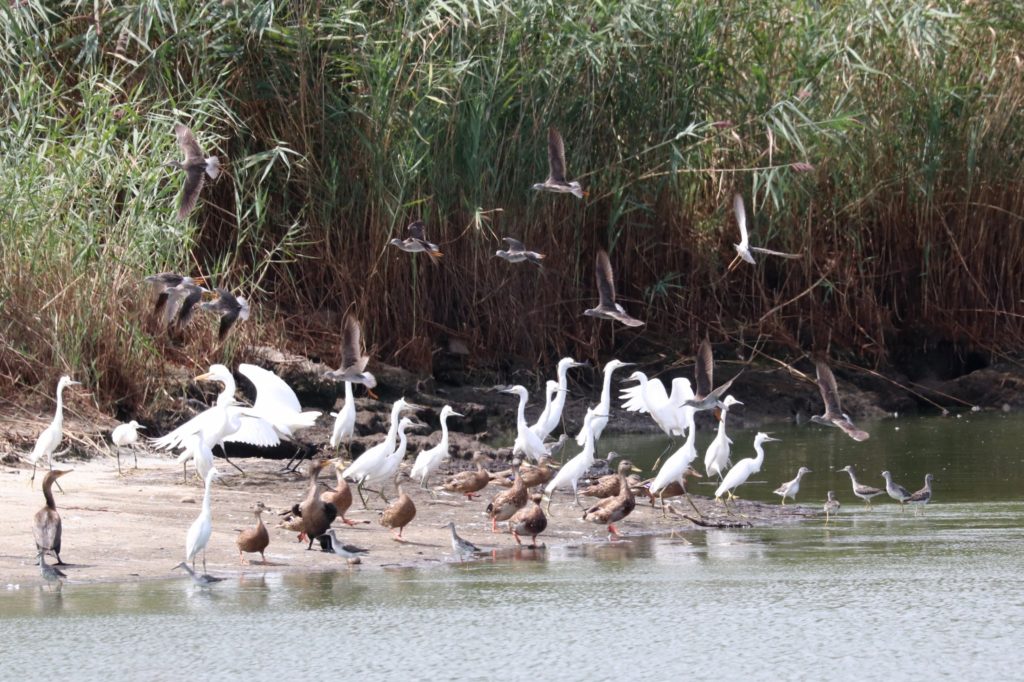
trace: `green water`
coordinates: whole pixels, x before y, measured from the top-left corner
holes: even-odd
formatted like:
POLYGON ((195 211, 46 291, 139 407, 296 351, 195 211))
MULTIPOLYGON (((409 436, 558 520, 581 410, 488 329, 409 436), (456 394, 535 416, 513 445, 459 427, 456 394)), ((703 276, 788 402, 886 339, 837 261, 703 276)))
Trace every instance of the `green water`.
MULTIPOLYGON (((1020 633, 1024 627, 1024 505, 1021 501, 1024 419, 979 414, 965 419, 921 419, 870 423, 871 440, 857 444, 836 431, 815 426, 773 430, 784 442, 769 444, 764 470, 739 493, 753 499, 772 500, 771 490, 803 464, 811 468, 797 501, 818 506, 828 488, 836 489, 844 505, 837 522, 826 528, 820 520, 774 529, 687 531, 675 537, 640 537, 621 543, 511 553, 497 561, 398 571, 341 571, 297 575, 269 574, 200 590, 184 579, 127 584, 66 585, 61 595, 28 587, 0 592, 0 676, 4 679, 257 679, 587 679, 855 679, 897 677, 1019 678, 1021 666, 1020 633), (830 470, 854 463, 867 483, 878 485, 883 468, 914 490, 927 471, 935 474, 935 500, 919 516, 882 500, 870 511, 851 496, 848 477, 830 470)), ((663 439, 607 438, 602 444, 649 463, 663 447, 663 439)), ((748 457, 753 433, 733 433, 735 454, 748 457)), ((701 456, 711 435, 699 436, 701 456)))

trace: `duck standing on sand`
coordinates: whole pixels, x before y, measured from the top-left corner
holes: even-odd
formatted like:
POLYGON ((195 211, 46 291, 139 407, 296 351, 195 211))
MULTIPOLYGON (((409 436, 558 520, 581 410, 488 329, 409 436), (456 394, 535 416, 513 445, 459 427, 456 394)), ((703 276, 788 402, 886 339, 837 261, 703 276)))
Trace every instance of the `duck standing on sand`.
POLYGON ((509 528, 517 544, 522 545, 520 535, 530 535, 531 541, 530 548, 537 548, 536 538, 547 528, 547 519, 541 505, 543 495, 536 494, 531 497, 531 504, 515 512, 509 520, 509 528))
POLYGON ((346 519, 345 514, 351 506, 353 502, 353 496, 348 481, 345 480, 342 474, 343 470, 341 459, 334 459, 329 461, 335 466, 336 476, 336 487, 334 491, 328 490, 321 493, 320 498, 326 504, 333 504, 336 511, 336 518, 340 518, 343 523, 350 526, 356 525, 356 522, 346 519))
POLYGON ((529 497, 527 488, 520 474, 520 467, 521 461, 517 457, 513 462, 513 472, 514 478, 512 487, 508 490, 501 491, 493 499, 486 509, 486 512, 492 521, 492 532, 497 532, 497 522, 509 520, 516 512, 527 504, 529 497))
POLYGON ((51 488, 58 478, 72 470, 49 470, 44 478, 42 488, 45 501, 45 506, 35 513, 33 527, 33 535, 38 553, 53 553, 57 560, 57 565, 65 565, 60 557, 62 534, 62 523, 60 515, 57 511, 51 488))
POLYGON ((256 519, 255 527, 241 530, 236 538, 236 544, 239 550, 240 563, 244 563, 244 553, 259 553, 264 564, 266 563, 264 551, 269 544, 269 533, 262 520, 262 513, 268 511, 263 502, 259 500, 252 509, 256 519))
POLYGON ((392 529, 392 531, 397 528, 398 532, 395 539, 401 541, 404 527, 408 525, 416 515, 416 507, 411 497, 403 491, 401 486, 398 486, 399 498, 382 512, 381 512, 379 521, 382 526, 392 529))
POLYGON ((334 504, 324 502, 318 494, 321 483, 317 481, 320 471, 327 465, 327 460, 317 460, 311 463, 309 476, 310 482, 306 498, 299 505, 299 515, 301 516, 303 532, 309 543, 306 549, 311 550, 314 539, 325 533, 330 527, 337 515, 337 510, 334 504))
POLYGON ((617 468, 617 472, 620 482, 620 489, 618 495, 602 500, 584 512, 583 519, 600 524, 606 524, 610 534, 608 539, 619 540, 619 534, 614 524, 632 513, 636 506, 635 499, 627 478, 630 471, 640 472, 629 460, 621 460, 617 468))
POLYGON ((475 497, 479 497, 478 492, 486 487, 490 480, 490 475, 483 465, 483 461, 489 458, 479 452, 475 452, 471 461, 476 464, 476 470, 462 471, 452 476, 442 487, 445 491, 463 494, 471 501, 475 497))

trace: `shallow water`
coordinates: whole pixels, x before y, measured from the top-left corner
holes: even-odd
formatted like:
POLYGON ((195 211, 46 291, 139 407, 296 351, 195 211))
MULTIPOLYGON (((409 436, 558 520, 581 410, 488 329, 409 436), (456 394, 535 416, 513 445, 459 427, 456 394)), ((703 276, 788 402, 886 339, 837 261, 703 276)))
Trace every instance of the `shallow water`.
MULTIPOLYGON (((137 679, 293 679, 300 675, 382 678, 520 679, 557 676, 567 679, 698 677, 802 679, 924 676, 1017 677, 1022 659, 1019 642, 1024 616, 1020 571, 1024 548, 1024 505, 1021 501, 1024 419, 980 414, 962 419, 915 419, 867 424, 873 438, 857 444, 836 430, 817 427, 775 429, 782 442, 769 444, 764 469, 740 495, 770 501, 774 487, 804 465, 811 468, 797 501, 818 506, 827 489, 836 489, 844 506, 838 519, 827 527, 819 520, 773 529, 687 531, 673 538, 634 537, 627 542, 510 553, 491 561, 382 572, 362 570, 250 577, 202 591, 185 579, 125 584, 69 585, 59 594, 32 587, 0 592, 0 666, 4 679, 41 679, 59 671, 70 680, 130 677, 137 679), (850 494, 848 477, 830 470, 854 462, 866 483, 879 485, 884 467, 912 491, 928 471, 935 474, 935 500, 920 516, 883 500, 870 511, 850 494)), ((607 438, 602 442, 648 467, 664 446, 664 439, 607 438)), ((735 455, 750 456, 753 433, 733 433, 735 455)), ((711 434, 699 433, 701 457, 711 434)))

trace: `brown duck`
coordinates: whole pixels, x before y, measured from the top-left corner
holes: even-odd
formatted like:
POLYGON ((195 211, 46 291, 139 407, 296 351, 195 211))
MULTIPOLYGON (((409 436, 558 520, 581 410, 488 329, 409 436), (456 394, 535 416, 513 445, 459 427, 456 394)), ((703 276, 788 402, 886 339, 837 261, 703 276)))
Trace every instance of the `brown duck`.
MULTIPOLYGON (((557 468, 551 465, 549 457, 542 457, 539 463, 526 469, 521 469, 520 474, 526 487, 531 488, 548 483, 553 478, 557 472, 557 468)), ((493 474, 492 479, 498 485, 504 487, 511 487, 513 483, 513 474, 512 469, 493 474)))
POLYGON ((51 552, 57 559, 56 565, 65 565, 60 557, 62 534, 62 524, 60 515, 57 511, 51 488, 58 478, 72 470, 50 470, 44 478, 42 488, 45 500, 45 506, 35 513, 34 517, 33 534, 38 552, 44 553, 51 552))
MULTIPOLYGON (((600 498, 606 498, 618 495, 620 491, 620 477, 616 473, 603 476, 598 479, 592 484, 580 489, 579 494, 585 496, 600 498)), ((631 488, 636 488, 641 482, 640 477, 631 474, 627 479, 631 488)))
POLYGON ((328 490, 321 493, 320 498, 325 503, 334 505, 338 517, 346 524, 350 526, 356 525, 356 522, 346 519, 345 514, 351 506, 353 502, 353 496, 349 484, 342 476, 343 468, 340 460, 331 460, 335 467, 336 475, 336 489, 333 491, 328 490))
POLYGON ((618 539, 619 534, 614 524, 629 515, 634 509, 636 505, 634 496, 627 479, 627 474, 631 471, 638 471, 629 460, 622 460, 619 464, 617 470, 620 481, 620 490, 617 496, 602 500, 584 512, 583 519, 600 524, 607 524, 611 539, 618 539))
POLYGON ((299 505, 298 511, 302 521, 303 532, 309 543, 307 549, 311 550, 314 539, 325 533, 330 527, 337 515, 337 510, 333 503, 325 503, 318 494, 321 485, 317 479, 320 472, 327 464, 327 460, 316 460, 310 464, 310 483, 306 498, 299 505))
POLYGON ((513 459, 513 472, 514 478, 512 487, 508 490, 499 492, 491 501, 486 510, 492 521, 492 532, 497 532, 497 522, 508 520, 520 509, 526 505, 529 499, 528 490, 520 474, 520 459, 513 459))
POLYGON ((379 523, 383 526, 393 530, 398 528, 398 533, 395 539, 401 540, 404 527, 410 523, 416 515, 417 510, 411 497, 403 491, 401 486, 398 486, 399 498, 384 510, 380 515, 379 523))
POLYGON ((236 541, 239 551, 240 563, 244 563, 244 553, 260 553, 262 562, 266 563, 264 552, 269 543, 269 533, 261 518, 262 512, 269 511, 261 501, 256 503, 252 509, 256 519, 255 527, 245 529, 239 532, 236 541))
POLYGON ((517 543, 522 545, 520 535, 529 535, 532 539, 532 547, 536 546, 536 537, 545 530, 547 525, 547 519, 541 506, 542 496, 537 494, 531 497, 532 504, 515 512, 509 521, 510 530, 517 543))
POLYGON ((464 471, 456 474, 443 484, 443 489, 449 492, 464 493, 469 501, 478 496, 478 491, 484 489, 490 481, 490 475, 483 465, 483 461, 488 458, 477 451, 471 460, 477 464, 476 470, 464 471))

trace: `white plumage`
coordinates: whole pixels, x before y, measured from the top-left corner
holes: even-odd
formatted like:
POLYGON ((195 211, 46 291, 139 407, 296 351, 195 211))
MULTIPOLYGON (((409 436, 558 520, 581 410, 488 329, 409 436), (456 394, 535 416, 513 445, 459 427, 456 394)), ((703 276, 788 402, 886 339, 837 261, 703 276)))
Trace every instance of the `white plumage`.
POLYGON ((541 443, 556 429, 560 422, 567 395, 567 371, 574 367, 582 366, 584 363, 576 362, 572 357, 565 357, 560 360, 557 366, 557 373, 558 389, 550 408, 547 412, 543 413, 541 417, 530 429, 538 438, 541 443))
MULTIPOLYGON (((691 421, 688 425, 688 435, 682 446, 665 460, 650 486, 651 494, 656 495, 673 482, 680 482, 685 488, 684 473, 697 456, 695 444, 695 429, 691 421)), ((690 417, 692 421, 692 412, 689 412, 690 417)))
POLYGON ((384 441, 368 449, 342 472, 342 478, 354 482, 361 488, 368 475, 381 466, 389 455, 395 450, 398 433, 400 415, 407 406, 406 400, 400 398, 392 406, 390 427, 384 441))
MULTIPOLYGON (((143 428, 137 421, 133 420, 119 425, 111 432, 111 439, 117 449, 118 471, 121 472, 120 461, 120 448, 131 446, 138 441, 138 429, 143 428)), ((137 454, 135 461, 137 469, 137 454)))
POLYGON ((763 443, 779 441, 762 432, 756 435, 754 442, 754 447, 757 456, 753 458, 746 458, 738 462, 726 475, 715 493, 716 499, 720 498, 723 493, 727 492, 732 496, 735 489, 747 481, 751 475, 760 471, 764 458, 763 443))
POLYGON ((205 489, 201 512, 189 529, 186 536, 186 560, 192 563, 193 571, 195 564, 195 558, 199 552, 203 551, 203 571, 206 572, 205 549, 212 533, 212 514, 210 500, 212 481, 218 477, 217 470, 211 468, 205 478, 205 489))
POLYGON ((732 440, 726 435, 726 421, 728 410, 731 405, 742 403, 729 395, 724 398, 720 419, 716 436, 707 449, 704 460, 706 472, 709 477, 714 475, 722 477, 731 464, 730 457, 732 440))
POLYGON ((548 508, 550 508, 552 492, 563 487, 571 487, 577 504, 579 503, 578 492, 578 482, 594 464, 595 441, 591 427, 592 421, 592 415, 587 415, 584 420, 584 430, 586 434, 585 443, 581 452, 567 462, 558 472, 545 488, 545 492, 548 497, 548 508))
POLYGON ((79 385, 80 382, 73 381, 69 376, 65 375, 59 379, 56 391, 56 408, 54 417, 50 424, 38 437, 29 459, 33 467, 32 481, 34 482, 35 470, 38 463, 45 456, 48 461, 48 465, 52 470, 52 457, 63 437, 63 391, 66 386, 79 385))
MULTIPOLYGON (((632 364, 613 359, 606 364, 603 371, 603 384, 600 402, 595 408, 588 408, 588 412, 594 415, 591 427, 594 433, 595 442, 599 440, 609 420, 611 405, 611 380, 613 372, 617 369, 632 364)), ((585 445, 586 432, 582 426, 576 438, 577 444, 581 446, 585 445)))
MULTIPOLYGON (((528 426, 525 417, 525 409, 528 398, 527 390, 522 385, 516 385, 502 390, 502 392, 513 394, 519 396, 519 402, 517 414, 517 435, 513 448, 513 454, 523 454, 533 461, 537 461, 547 453, 543 443, 543 438, 536 432, 528 426)), ((557 409, 560 415, 561 407, 557 409)))
POLYGON ((448 416, 463 416, 452 409, 448 404, 441 409, 440 420, 442 435, 438 444, 432 448, 420 452, 416 459, 410 475, 412 479, 419 479, 422 487, 427 489, 427 482, 429 478, 449 455, 449 435, 447 423, 448 416))
POLYGON ((666 391, 660 379, 648 379, 644 373, 638 371, 630 375, 629 379, 640 383, 621 391, 620 396, 623 401, 623 408, 629 411, 636 411, 650 414, 659 427, 669 436, 680 436, 684 434, 693 412, 692 408, 683 408, 681 403, 694 397, 690 382, 684 377, 673 378, 671 396, 666 391))
POLYGON ((345 401, 341 409, 336 413, 331 413, 335 418, 332 434, 329 441, 332 448, 338 448, 343 441, 351 439, 355 435, 356 409, 351 382, 345 382, 345 401))

